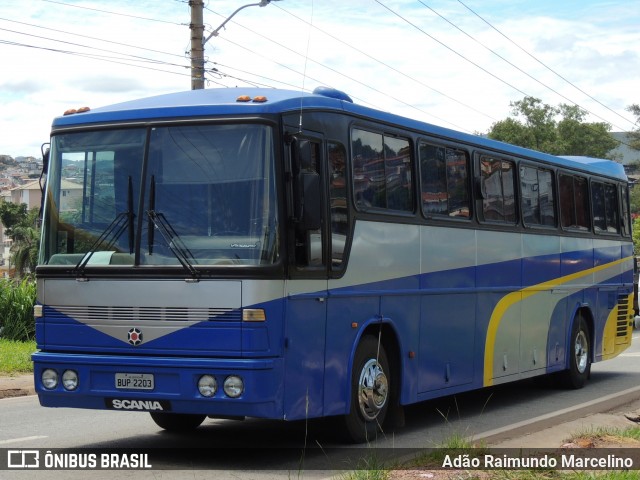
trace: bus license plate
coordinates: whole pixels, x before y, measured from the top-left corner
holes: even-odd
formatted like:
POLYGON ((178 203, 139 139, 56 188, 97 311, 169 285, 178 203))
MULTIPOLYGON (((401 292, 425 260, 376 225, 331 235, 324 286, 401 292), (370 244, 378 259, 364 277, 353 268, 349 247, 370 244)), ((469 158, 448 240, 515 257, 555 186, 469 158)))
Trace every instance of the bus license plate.
POLYGON ((142 390, 154 390, 154 374, 119 373, 115 373, 115 389, 142 390))

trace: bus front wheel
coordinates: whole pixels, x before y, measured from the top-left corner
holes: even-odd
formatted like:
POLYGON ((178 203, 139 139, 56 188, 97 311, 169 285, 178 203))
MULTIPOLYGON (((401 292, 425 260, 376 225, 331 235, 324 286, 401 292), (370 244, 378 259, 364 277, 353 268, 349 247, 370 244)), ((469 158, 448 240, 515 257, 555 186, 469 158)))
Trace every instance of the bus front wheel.
POLYGON ((171 432, 180 432, 189 431, 195 429, 206 419, 206 415, 188 414, 160 413, 152 412, 150 414, 154 422, 160 427, 171 432))
POLYGON ((385 349, 375 336, 368 336, 363 337, 355 352, 351 378, 351 394, 350 413, 344 417, 345 432, 350 440, 356 443, 361 443, 375 438, 383 423, 389 406, 391 381, 389 364, 385 349))
POLYGON ((563 374, 563 383, 567 388, 578 389, 583 387, 590 375, 591 361, 591 344, 589 332, 586 322, 580 314, 574 320, 571 332, 569 350, 569 368, 563 374))

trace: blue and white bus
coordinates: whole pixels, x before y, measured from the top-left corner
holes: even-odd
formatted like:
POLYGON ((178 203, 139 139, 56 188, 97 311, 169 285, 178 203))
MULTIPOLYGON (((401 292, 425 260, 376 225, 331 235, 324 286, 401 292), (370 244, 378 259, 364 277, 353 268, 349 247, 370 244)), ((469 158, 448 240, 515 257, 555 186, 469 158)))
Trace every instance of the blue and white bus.
POLYGON ((209 417, 253 417, 289 420, 342 416, 346 433, 356 442, 371 438, 407 404, 539 375, 555 374, 571 388, 583 387, 592 363, 614 357, 630 345, 633 313, 633 264, 627 180, 621 165, 606 160, 556 157, 359 106, 342 92, 321 87, 312 94, 284 90, 243 88, 199 90, 159 96, 61 116, 53 121, 37 279, 35 383, 42 406, 150 412, 155 423, 168 430, 191 430, 209 417))

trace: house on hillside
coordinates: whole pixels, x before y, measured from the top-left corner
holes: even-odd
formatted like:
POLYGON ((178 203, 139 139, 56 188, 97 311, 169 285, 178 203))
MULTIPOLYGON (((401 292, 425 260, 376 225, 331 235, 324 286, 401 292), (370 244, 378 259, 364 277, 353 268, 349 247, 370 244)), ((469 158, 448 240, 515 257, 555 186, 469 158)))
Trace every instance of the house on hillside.
POLYGON ((38 180, 32 181, 9 190, 11 197, 10 199, 11 203, 19 204, 21 203, 26 204, 28 209, 39 208, 41 204, 42 195, 39 182, 38 180))

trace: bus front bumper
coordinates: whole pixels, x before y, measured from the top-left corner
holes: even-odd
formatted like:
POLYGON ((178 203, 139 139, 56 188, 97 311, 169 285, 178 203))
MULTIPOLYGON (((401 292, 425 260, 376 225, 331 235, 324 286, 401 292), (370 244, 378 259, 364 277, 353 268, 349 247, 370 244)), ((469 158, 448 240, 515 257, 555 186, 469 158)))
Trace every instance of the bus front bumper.
POLYGON ((204 359, 160 357, 136 357, 38 352, 33 355, 35 389, 42 406, 135 411, 156 411, 230 417, 283 418, 282 393, 283 364, 280 358, 256 359, 204 359), (198 387, 198 382, 203 375, 214 377, 217 387, 211 396, 203 396, 198 387), (233 377, 236 387, 233 398, 225 393, 224 384, 229 377, 233 377), (238 395, 237 378, 241 379, 242 389, 238 395))

